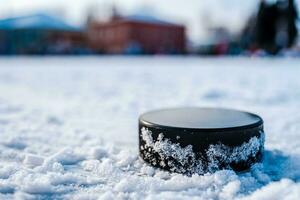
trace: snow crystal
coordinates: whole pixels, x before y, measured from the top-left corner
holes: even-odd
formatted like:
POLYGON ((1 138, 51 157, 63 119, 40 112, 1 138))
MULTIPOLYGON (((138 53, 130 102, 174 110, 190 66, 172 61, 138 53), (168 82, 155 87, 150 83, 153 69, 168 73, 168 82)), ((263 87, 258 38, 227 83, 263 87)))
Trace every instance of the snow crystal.
POLYGON ((213 172, 220 169, 220 165, 225 167, 221 167, 229 169, 231 163, 238 163, 242 161, 247 161, 251 157, 255 157, 263 147, 264 141, 264 134, 265 133, 261 132, 261 137, 252 137, 248 142, 244 142, 241 146, 235 147, 234 148, 226 146, 223 144, 214 144, 210 145, 206 151, 207 161, 200 159, 196 156, 197 152, 194 152, 191 144, 185 147, 181 147, 179 143, 173 143, 168 139, 164 139, 163 133, 159 134, 159 135, 156 141, 153 140, 151 131, 144 127, 142 127, 141 130, 142 140, 146 143, 141 146, 142 152, 142 157, 153 165, 155 166, 159 166, 163 168, 168 167, 170 171, 187 174, 194 174, 192 173, 203 174, 209 172, 213 172), (158 157, 154 155, 157 153, 158 157))
POLYGON ((155 172, 154 168, 146 165, 144 165, 141 169, 141 173, 149 176, 153 176, 155 173, 155 172))
POLYGON ((48 158, 47 160, 46 158, 41 166, 38 166, 34 169, 40 172, 63 172, 64 170, 64 168, 62 164, 57 162, 54 160, 50 158, 50 159, 48 158))
POLYGON ((87 161, 83 161, 81 164, 84 170, 89 171, 93 171, 97 170, 98 166, 100 165, 100 161, 98 160, 85 160, 87 161))
POLYGON ((108 154, 107 150, 101 147, 95 147, 97 148, 93 148, 91 153, 93 158, 97 159, 101 159, 108 156, 108 154))
POLYGON ((123 150, 121 151, 120 151, 116 157, 117 161, 118 159, 117 165, 120 167, 125 167, 131 165, 136 161, 137 157, 136 153, 133 151, 123 150))
POLYGON ((22 162, 26 165, 31 166, 29 167, 34 167, 42 165, 44 161, 44 158, 40 156, 29 154, 28 153, 25 157, 24 161, 22 162))
POLYGON ((84 155, 79 153, 76 153, 73 149, 69 148, 64 148, 55 154, 46 159, 46 162, 56 161, 62 164, 63 165, 71 165, 76 164, 80 161, 84 160, 84 155))

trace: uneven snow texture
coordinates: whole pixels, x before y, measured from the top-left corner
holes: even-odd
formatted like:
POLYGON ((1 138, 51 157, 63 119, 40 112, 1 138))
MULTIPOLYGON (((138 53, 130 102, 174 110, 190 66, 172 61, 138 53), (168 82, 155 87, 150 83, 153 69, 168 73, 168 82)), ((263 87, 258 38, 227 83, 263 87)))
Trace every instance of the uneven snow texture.
POLYGON ((255 159, 263 149, 265 136, 262 131, 260 137, 252 137, 249 141, 245 142, 239 146, 234 147, 230 147, 223 144, 211 144, 205 152, 204 155, 200 152, 195 152, 192 145, 187 145, 185 148, 181 147, 179 143, 174 143, 164 137, 163 132, 159 134, 157 140, 155 141, 152 136, 152 132, 146 127, 141 127, 141 138, 144 143, 145 144, 140 146, 142 158, 143 158, 153 166, 158 166, 164 169, 166 166, 172 172, 180 173, 188 175, 197 174, 202 175, 206 173, 212 173, 218 170, 225 169, 231 169, 230 164, 234 163, 249 162, 251 163, 250 158, 255 159))
POLYGON ((1 57, 0 62, 0 199, 206 199, 235 199, 244 200, 281 199, 296 200, 300 199, 300 80, 300 60, 282 59, 272 59, 225 58, 209 59, 186 57, 155 57, 137 58, 105 57, 51 58, 1 57), (138 131, 137 126, 139 114, 149 110, 175 106, 206 106, 231 107, 256 113, 263 117, 266 131, 264 161, 260 164, 256 164, 247 172, 239 173, 229 170, 223 170, 203 175, 186 176, 155 169, 143 163, 138 157, 138 131))

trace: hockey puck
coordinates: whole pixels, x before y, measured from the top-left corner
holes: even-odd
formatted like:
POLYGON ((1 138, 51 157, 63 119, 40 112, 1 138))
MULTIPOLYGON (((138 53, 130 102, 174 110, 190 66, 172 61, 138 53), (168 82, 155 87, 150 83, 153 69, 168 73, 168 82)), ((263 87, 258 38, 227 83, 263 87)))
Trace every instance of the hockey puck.
POLYGON ((238 171, 248 170, 252 164, 261 161, 264 147, 264 139, 263 122, 262 118, 257 115, 250 113, 231 109, 213 108, 203 108, 191 107, 189 108, 180 108, 166 109, 151 111, 141 115, 139 119, 139 149, 140 157, 146 162, 155 167, 158 167, 173 172, 190 175, 195 173, 202 174, 222 169, 232 169, 238 171))

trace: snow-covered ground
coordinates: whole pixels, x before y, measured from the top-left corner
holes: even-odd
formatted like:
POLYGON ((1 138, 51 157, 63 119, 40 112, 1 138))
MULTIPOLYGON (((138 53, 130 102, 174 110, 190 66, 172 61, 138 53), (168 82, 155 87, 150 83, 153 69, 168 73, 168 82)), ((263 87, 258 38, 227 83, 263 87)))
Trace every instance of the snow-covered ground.
POLYGON ((150 57, 146 58, 122 57, 34 58, 12 58, 0 58, 0 199, 178 199, 296 199, 300 198, 300 60, 284 59, 216 58, 218 59, 150 57), (225 170, 201 176, 197 175, 190 177, 158 170, 148 166, 138 159, 137 122, 139 114, 152 109, 175 106, 206 106, 231 107, 256 113, 264 117, 266 137, 264 160, 262 164, 256 164, 250 171, 238 174, 233 171, 225 170))

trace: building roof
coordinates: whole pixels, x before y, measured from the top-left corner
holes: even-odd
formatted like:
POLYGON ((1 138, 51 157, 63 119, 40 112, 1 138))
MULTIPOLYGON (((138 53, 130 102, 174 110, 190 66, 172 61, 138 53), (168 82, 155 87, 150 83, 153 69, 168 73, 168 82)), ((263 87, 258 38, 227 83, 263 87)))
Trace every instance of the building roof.
POLYGON ((0 30, 6 30, 27 29, 36 29, 55 30, 78 31, 80 30, 79 28, 69 25, 63 21, 55 17, 50 16, 43 14, 34 14, 36 15, 32 15, 16 17, 8 18, 0 20, 0 30))
POLYGON ((162 20, 152 16, 146 15, 141 15, 135 14, 137 15, 131 15, 123 17, 121 18, 125 20, 126 20, 142 22, 147 23, 152 23, 164 25, 178 25, 167 21, 162 20))

